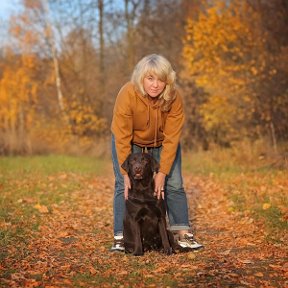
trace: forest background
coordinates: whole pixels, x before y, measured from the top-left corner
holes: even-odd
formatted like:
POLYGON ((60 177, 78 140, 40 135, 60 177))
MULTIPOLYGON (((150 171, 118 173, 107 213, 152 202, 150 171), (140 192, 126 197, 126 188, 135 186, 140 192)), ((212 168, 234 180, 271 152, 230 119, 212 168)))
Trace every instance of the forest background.
POLYGON ((18 4, 12 15, 0 21, 0 287, 222 287, 288 287, 287 245, 288 241, 288 176, 288 0, 48 0, 15 0, 18 4), (182 139, 183 155, 183 174, 190 210, 189 220, 197 241, 205 246, 203 250, 165 256, 153 251, 139 257, 108 252, 113 242, 113 197, 114 185, 110 151, 110 127, 115 99, 120 88, 129 79, 135 64, 145 55, 158 52, 170 60, 177 74, 178 85, 182 92, 187 117, 182 139))
POLYGON ((259 157, 287 153, 288 122, 288 3, 284 0, 232 0, 228 1, 214 0, 141 0, 87 0, 83 1, 69 0, 22 0, 20 8, 8 19, 1 23, 1 32, 8 31, 0 49, 0 155, 27 155, 53 153, 86 154, 91 155, 105 153, 110 134, 110 126, 115 98, 121 86, 129 79, 135 63, 143 56, 152 53, 158 53, 168 58, 177 72, 178 84, 182 91, 187 118, 183 139, 183 148, 196 150, 208 150, 214 147, 236 148, 243 147, 243 143, 257 152, 259 157))

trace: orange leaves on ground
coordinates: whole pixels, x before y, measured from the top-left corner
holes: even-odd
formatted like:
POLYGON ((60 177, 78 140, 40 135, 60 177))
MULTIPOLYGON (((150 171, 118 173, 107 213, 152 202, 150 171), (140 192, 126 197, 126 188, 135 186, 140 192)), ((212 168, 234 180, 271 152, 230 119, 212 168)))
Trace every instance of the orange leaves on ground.
MULTIPOLYGON (((30 230, 29 241, 8 245, 8 253, 0 267, 1 275, 9 269, 15 271, 2 278, 5 285, 12 287, 67 287, 135 287, 203 287, 213 284, 214 287, 228 287, 240 284, 249 287, 283 287, 288 268, 285 264, 285 247, 281 245, 276 246, 265 241, 265 231, 260 225, 248 215, 240 215, 235 211, 230 211, 231 200, 227 199, 227 193, 221 184, 211 177, 185 177, 185 183, 190 209, 193 230, 197 240, 205 245, 204 250, 179 253, 169 256, 156 252, 150 252, 141 257, 109 252, 112 243, 113 233, 112 224, 113 182, 111 178, 84 176, 77 174, 62 173, 57 175, 49 176, 48 183, 40 187, 48 190, 45 195, 59 193, 58 187, 71 187, 72 179, 78 183, 74 188, 65 192, 67 197, 60 202, 50 203, 51 209, 50 213, 39 213, 39 219, 40 223, 36 231, 30 230)), ((22 196, 20 204, 43 208, 35 195, 31 195, 31 200, 22 196)), ((25 183, 20 181, 17 185, 21 186, 25 183)))

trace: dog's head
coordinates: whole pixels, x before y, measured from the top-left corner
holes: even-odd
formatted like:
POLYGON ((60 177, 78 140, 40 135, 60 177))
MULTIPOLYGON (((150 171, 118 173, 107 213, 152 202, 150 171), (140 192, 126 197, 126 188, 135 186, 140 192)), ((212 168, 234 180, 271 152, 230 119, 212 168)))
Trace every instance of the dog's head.
POLYGON ((159 166, 158 162, 149 154, 147 153, 131 153, 127 158, 121 166, 124 170, 128 173, 129 177, 135 180, 139 180, 146 179, 152 177, 154 172, 158 172, 159 166))

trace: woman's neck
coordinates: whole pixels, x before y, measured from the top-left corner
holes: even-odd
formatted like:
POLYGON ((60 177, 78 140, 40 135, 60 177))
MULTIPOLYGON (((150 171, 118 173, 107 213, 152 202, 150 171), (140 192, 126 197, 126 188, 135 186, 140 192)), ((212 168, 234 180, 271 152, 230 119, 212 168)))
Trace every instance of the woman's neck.
POLYGON ((155 97, 152 97, 148 95, 148 97, 147 97, 149 101, 153 104, 154 104, 159 100, 159 96, 155 97))

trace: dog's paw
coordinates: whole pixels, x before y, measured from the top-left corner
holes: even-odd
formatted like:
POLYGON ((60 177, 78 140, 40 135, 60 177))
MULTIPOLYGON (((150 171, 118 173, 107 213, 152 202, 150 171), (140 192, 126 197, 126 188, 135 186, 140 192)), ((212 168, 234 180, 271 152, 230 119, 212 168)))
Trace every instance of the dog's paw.
POLYGON ((163 252, 164 254, 169 255, 173 254, 173 250, 172 247, 167 247, 169 248, 165 248, 163 252))

